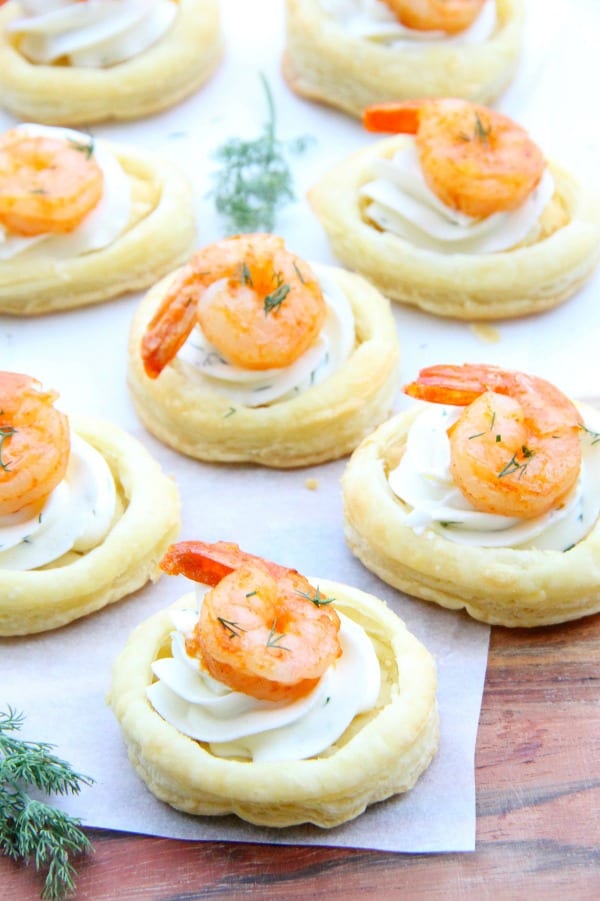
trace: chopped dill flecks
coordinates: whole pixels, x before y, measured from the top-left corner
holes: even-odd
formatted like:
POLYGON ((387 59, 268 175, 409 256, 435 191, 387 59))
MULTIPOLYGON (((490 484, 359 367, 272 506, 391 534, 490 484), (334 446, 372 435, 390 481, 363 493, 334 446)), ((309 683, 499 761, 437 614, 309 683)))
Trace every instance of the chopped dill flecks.
POLYGON ((591 445, 593 446, 600 442, 600 432, 596 432, 590 429, 583 424, 579 424, 579 428, 588 435, 591 440, 591 445))
POLYGON ((304 278, 302 273, 295 261, 293 261, 293 266, 299 279, 302 284, 306 284, 305 278, 304 278))
POLYGON ((282 283, 276 289, 264 298, 263 306, 265 314, 266 315, 278 308, 288 295, 291 289, 288 284, 282 283))
POLYGON ((240 264, 239 271, 239 279, 240 283, 253 288, 253 282, 251 273, 249 267, 245 261, 240 264))
POLYGON ((292 142, 283 142, 275 136, 275 109, 272 95, 267 80, 261 72, 261 78, 268 106, 268 118, 259 137, 249 140, 236 137, 228 139, 215 153, 214 158, 223 165, 214 175, 215 186, 208 196, 213 196, 217 211, 225 217, 228 234, 266 231, 273 232, 275 225, 275 216, 278 209, 295 198, 292 174, 285 156, 286 149, 301 153, 306 147, 307 139, 297 139, 292 142))
POLYGON ((92 155, 94 151, 94 138, 90 133, 88 142, 81 142, 75 139, 71 138, 68 139, 72 147, 79 152, 84 153, 86 159, 89 159, 92 155))
POLYGON ((477 112, 475 114, 475 137, 483 143, 487 145, 489 136, 491 132, 491 125, 485 126, 481 120, 477 112))
POLYGON ((228 411, 223 416, 223 418, 228 418, 232 415, 236 413, 236 408, 232 407, 230 407, 228 411))
POLYGON ((9 470, 9 466, 7 462, 3 461, 2 456, 2 452, 3 446, 5 441, 13 435, 17 433, 17 430, 13 427, 7 426, 5 427, 0 427, 0 468, 7 472, 11 470, 9 470))
POLYGON ((536 453, 525 446, 522 446, 522 451, 523 455, 526 459, 526 462, 520 463, 516 460, 516 452, 511 459, 498 474, 497 478, 501 478, 519 472, 518 479, 521 479, 527 470, 529 459, 536 453))

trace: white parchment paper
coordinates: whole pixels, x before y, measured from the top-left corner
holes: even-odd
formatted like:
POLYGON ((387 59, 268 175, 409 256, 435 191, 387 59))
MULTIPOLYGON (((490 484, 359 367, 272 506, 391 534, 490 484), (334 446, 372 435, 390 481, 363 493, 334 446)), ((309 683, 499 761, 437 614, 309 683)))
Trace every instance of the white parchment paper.
MULTIPOLYGON (((129 296, 100 306, 28 320, 0 316, 0 368, 27 372, 60 391, 60 407, 68 413, 87 413, 109 419, 131 432, 155 455, 180 486, 183 502, 182 538, 225 539, 313 576, 346 582, 384 598, 437 658, 442 734, 438 756, 412 792, 375 806, 355 821, 327 832, 309 826, 281 831, 254 828, 233 818, 196 818, 173 811, 150 794, 129 765, 115 720, 105 703, 111 664, 133 626, 186 591, 185 579, 166 577, 118 604, 60 630, 28 638, 0 640, 0 706, 9 703, 27 714, 24 736, 57 744, 59 753, 96 780, 94 786, 60 804, 91 826, 191 839, 323 844, 412 852, 471 850, 475 840, 474 749, 487 656, 489 629, 461 615, 404 597, 372 576, 351 555, 343 542, 339 480, 346 461, 286 473, 245 466, 211 466, 181 457, 149 436, 137 421, 125 386, 127 331, 139 297, 129 296), (317 479, 317 490, 307 489, 306 478, 317 479)), ((305 154, 291 158, 299 198, 279 215, 278 228, 293 250, 309 259, 334 263, 322 231, 304 200, 304 191, 341 157, 375 139, 345 115, 295 98, 280 79, 279 64, 283 42, 282 3, 277 0, 222 0, 227 49, 219 72, 204 90, 176 108, 146 121, 93 128, 96 135, 160 151, 182 166, 192 180, 197 206, 200 246, 224 235, 208 194, 214 149, 231 135, 257 136, 268 115, 258 73, 268 77, 278 112, 277 132, 285 140, 309 134, 313 139, 305 154)), ((576 297, 555 311, 518 321, 502 322, 484 330, 397 307, 395 314, 402 350, 402 381, 409 381, 421 366, 439 362, 488 362, 529 370, 556 381, 573 396, 584 397, 598 391, 600 306, 595 300, 599 285, 597 276, 576 297)), ((598 65, 590 34, 599 33, 600 10, 594 0, 576 0, 571 4, 528 0, 527 48, 517 79, 499 106, 525 123, 552 156, 576 168, 592 185, 598 150, 598 128, 588 107, 598 65)), ((14 121, 0 112, 2 131, 14 121)))

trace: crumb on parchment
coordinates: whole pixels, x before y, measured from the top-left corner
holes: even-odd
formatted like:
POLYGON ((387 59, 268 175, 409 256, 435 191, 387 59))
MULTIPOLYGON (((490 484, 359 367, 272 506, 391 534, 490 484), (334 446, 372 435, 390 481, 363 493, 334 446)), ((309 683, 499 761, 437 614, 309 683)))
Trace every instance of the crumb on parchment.
POLYGON ((501 335, 498 329, 495 327, 486 323, 472 323, 469 327, 473 334, 479 339, 488 343, 499 343, 501 339, 501 335))
POLYGON ((305 487, 309 490, 316 491, 319 485, 318 480, 314 478, 307 478, 305 481, 305 487))

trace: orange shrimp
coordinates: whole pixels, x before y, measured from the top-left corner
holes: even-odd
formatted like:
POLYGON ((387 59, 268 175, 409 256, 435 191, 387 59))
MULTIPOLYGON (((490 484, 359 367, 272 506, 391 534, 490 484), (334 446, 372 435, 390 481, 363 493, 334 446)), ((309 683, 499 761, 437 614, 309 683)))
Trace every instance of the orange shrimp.
POLYGON ((43 389, 38 381, 26 375, 8 372, 0 372, 0 516, 14 514, 26 507, 37 505, 41 506, 46 498, 64 477, 69 460, 70 442, 68 421, 66 416, 52 406, 58 394, 43 389))
POLYGON ((484 218, 494 213, 512 210, 522 205, 540 182, 545 168, 544 155, 523 128, 501 113, 465 100, 455 99, 425 99, 399 103, 386 103, 367 108, 363 115, 363 123, 369 131, 390 131, 414 134, 424 177, 430 189, 447 206, 474 218, 484 218))
POLYGON ((91 152, 92 144, 42 136, 33 136, 18 128, 9 131, 0 138, 0 224, 17 235, 32 236, 49 233, 65 233, 73 231, 99 202, 103 192, 103 173, 91 152))
POLYGON ((533 518, 560 506, 577 481, 581 464, 580 438, 582 419, 574 404, 557 388, 541 378, 489 365, 467 364, 462 366, 440 365, 422 369, 416 381, 406 386, 403 390, 411 396, 431 402, 466 406, 466 410, 448 431, 450 447, 452 477, 462 492, 477 510, 512 517, 533 518))
POLYGON ((142 340, 141 352, 145 371, 150 378, 156 378, 182 347, 197 321, 205 335, 228 362, 250 370, 263 370, 288 366, 298 358, 316 339, 325 320, 326 304, 316 278, 309 266, 286 249, 283 239, 269 234, 246 234, 225 239, 198 251, 183 271, 148 325, 142 340))
POLYGON ((452 34, 463 31, 473 23, 481 11, 486 0, 384 0, 385 4, 389 7, 403 25, 416 30, 429 31, 435 31, 440 30, 452 34))
POLYGON ((308 693, 341 652, 338 636, 341 621, 330 605, 333 599, 324 597, 298 572, 244 552, 232 543, 181 542, 170 547, 160 564, 161 569, 170 574, 180 574, 213 587, 204 597, 199 619, 192 635, 186 642, 186 651, 199 659, 211 675, 233 689, 263 700, 278 701, 294 700, 308 693))

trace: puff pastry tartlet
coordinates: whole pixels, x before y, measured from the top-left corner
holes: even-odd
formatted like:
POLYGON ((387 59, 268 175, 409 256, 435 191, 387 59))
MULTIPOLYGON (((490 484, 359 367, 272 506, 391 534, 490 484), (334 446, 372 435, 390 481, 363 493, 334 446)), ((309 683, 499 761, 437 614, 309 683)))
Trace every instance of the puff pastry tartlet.
POLYGON ((378 428, 354 453, 343 476, 346 539, 354 554, 384 581, 416 597, 466 612, 480 621, 514 627, 530 627, 568 621, 600 610, 600 582, 596 562, 600 546, 598 465, 600 414, 587 406, 576 408, 555 388, 536 378, 468 364, 463 367, 431 367, 422 372, 410 391, 420 397, 437 397, 451 406, 429 404, 400 413, 378 428), (468 477, 478 472, 474 488, 456 468, 458 451, 452 448, 454 438, 460 442, 468 477), (513 375, 541 402, 536 412, 523 394, 510 386, 513 375), (469 403, 467 397, 476 398, 467 410, 478 409, 478 428, 472 413, 455 404, 469 403), (486 458, 476 463, 470 455, 483 448, 486 458), (508 402, 503 393, 508 386, 510 408, 506 414, 499 404, 508 402), (524 414, 526 431, 520 431, 524 414))
MULTIPOLYGON (((41 46, 37 29, 25 33, 13 30, 23 17, 25 10, 18 0, 10 0, 0 11, 0 104, 17 117, 50 124, 88 124, 111 119, 123 120, 146 116, 172 106, 193 93, 209 78, 221 58, 222 44, 217 0, 154 0, 151 6, 133 5, 133 11, 123 9, 122 17, 137 16, 135 28, 131 28, 125 20, 123 29, 114 33, 115 9, 107 9, 107 21, 100 23, 102 40, 89 47, 89 31, 97 22, 82 22, 81 29, 87 28, 81 49, 73 38, 80 19, 88 12, 77 4, 75 25, 65 26, 65 35, 59 35, 59 56, 52 55, 53 47, 41 46), (131 55, 118 54, 125 42, 132 43, 131 55), (140 34, 150 32, 150 41, 140 40, 140 34), (77 48, 79 55, 69 56, 77 48)), ((45 13, 42 3, 29 1, 33 15, 45 13)), ((53 21, 49 36, 53 38, 56 27, 53 21)), ((99 12, 95 9, 88 11, 97 18, 99 12)), ((72 0, 64 0, 67 7, 72 0)))
MULTIPOLYGON (((383 601, 340 583, 319 580, 317 589, 297 573, 240 552, 236 545, 183 542, 169 551, 162 566, 169 572, 188 572, 193 580, 216 586, 204 596, 199 617, 192 593, 137 627, 114 665, 109 701, 122 729, 132 765, 157 798, 186 813, 208 816, 232 814, 255 824, 282 827, 307 822, 329 829, 360 814, 369 805, 411 788, 430 762, 439 743, 435 664, 431 656, 383 601), (228 713, 206 719, 201 713, 202 699, 183 701, 177 695, 181 670, 185 683, 212 684, 203 674, 215 661, 197 643, 203 639, 234 662, 228 674, 232 681, 243 677, 245 688, 222 683, 219 703, 228 704, 228 713), (330 640, 339 641, 342 650, 306 687, 295 682, 314 661, 309 637, 318 634, 329 648, 330 640), (242 592, 236 603, 253 608, 247 613, 237 605, 234 623, 222 616, 212 628, 210 618, 217 610, 224 614, 237 593, 242 592), (277 599, 279 620, 271 627, 271 613, 266 612, 265 628, 259 624, 272 592, 277 599), (200 732, 214 729, 235 738, 220 742, 217 735, 203 741, 200 732), (205 573, 198 563, 198 545, 210 558, 205 573), (244 725, 230 705, 244 702, 244 725), (233 555, 243 559, 223 566, 223 559, 233 555), (273 702, 271 694, 282 690, 287 697, 273 702), (283 619, 297 608, 297 622, 283 619), (251 736, 242 736, 250 722, 251 736), (336 727, 324 724, 330 716, 336 727)), ((197 688, 201 696, 212 690, 197 688)))
POLYGON ((558 305, 575 293, 593 271, 600 255, 600 214, 597 200, 576 178, 553 163, 548 163, 522 129, 502 114, 463 101, 438 100, 377 107, 365 113, 374 130, 395 130, 387 115, 403 130, 418 132, 416 138, 401 133, 357 152, 326 175, 309 193, 310 204, 326 231, 336 257, 366 277, 389 298, 439 315, 462 319, 496 319, 540 312, 558 305), (423 109, 428 108, 438 118, 436 134, 427 133, 428 147, 421 142, 423 109), (496 148, 495 135, 514 134, 516 149, 496 148), (471 200, 477 191, 481 202, 471 213, 461 207, 466 196, 471 200), (528 180, 529 194, 519 193, 525 174, 528 180), (535 171, 531 171, 531 157, 536 159, 535 171), (453 170, 445 165, 456 158, 453 170), (499 186, 507 193, 501 200, 499 186))
POLYGON ((91 135, 73 130, 28 124, 10 130, 0 137, 0 312, 16 315, 30 315, 92 304, 147 287, 188 257, 195 240, 195 214, 188 180, 171 163, 151 153, 94 140, 91 135))
POLYGON ((492 22, 478 38, 474 31, 471 43, 460 35, 402 31, 391 10, 376 0, 287 0, 287 36, 283 64, 283 73, 290 87, 300 95, 326 103, 359 117, 366 106, 389 100, 401 100, 422 96, 457 96, 484 103, 490 102, 500 94, 511 79, 518 61, 523 21, 523 3, 519 0, 489 0, 482 15, 492 22))
POLYGON ((179 530, 179 501, 176 487, 139 443, 111 423, 90 418, 72 418, 70 430, 66 417, 51 406, 55 395, 42 389, 34 379, 13 373, 0 373, 2 405, 0 432, 2 470, 0 481, 0 528, 2 547, 0 554, 0 636, 24 635, 54 629, 124 598, 155 577, 157 563, 179 530))
POLYGON ((136 410, 145 426, 163 442, 188 455, 203 460, 227 462, 246 461, 279 468, 313 464, 344 456, 390 412, 397 383, 398 346, 389 302, 362 279, 334 268, 309 265, 285 249, 282 239, 271 235, 246 235, 223 241, 197 252, 189 266, 171 275, 150 290, 138 309, 132 325, 129 356, 129 384, 136 410))

